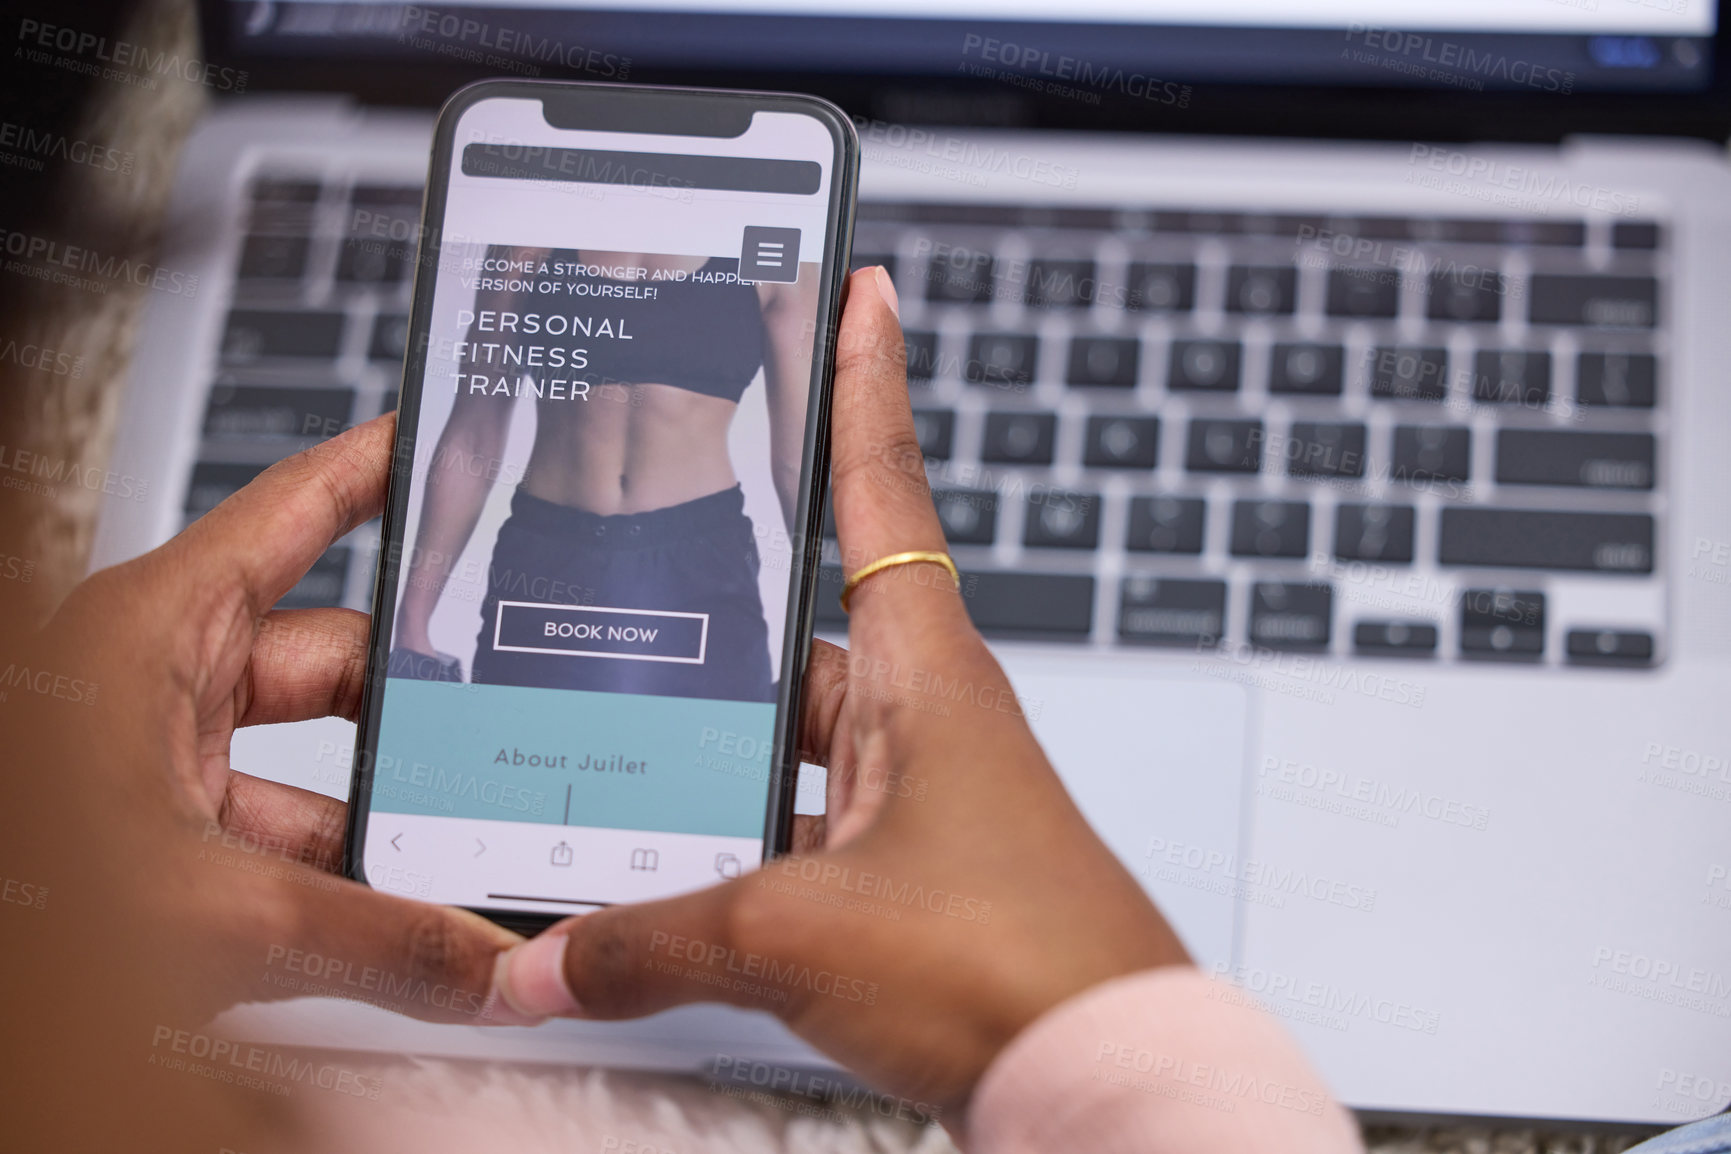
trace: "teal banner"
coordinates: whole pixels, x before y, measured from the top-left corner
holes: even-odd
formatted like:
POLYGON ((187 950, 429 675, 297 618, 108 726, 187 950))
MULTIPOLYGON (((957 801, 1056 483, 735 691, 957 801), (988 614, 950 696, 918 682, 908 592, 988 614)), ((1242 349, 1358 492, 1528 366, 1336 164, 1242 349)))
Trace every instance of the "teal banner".
POLYGON ((775 708, 772 704, 413 680, 390 678, 384 696, 378 756, 374 765, 372 809, 387 812, 680 833, 752 837, 763 836, 775 708))

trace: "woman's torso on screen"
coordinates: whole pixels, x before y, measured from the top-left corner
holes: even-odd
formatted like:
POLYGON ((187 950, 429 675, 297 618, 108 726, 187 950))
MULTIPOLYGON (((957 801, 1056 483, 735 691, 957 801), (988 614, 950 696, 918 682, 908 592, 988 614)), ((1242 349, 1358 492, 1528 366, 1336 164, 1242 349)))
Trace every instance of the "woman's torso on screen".
POLYGON ((728 451, 728 433, 740 396, 763 364, 765 340, 761 306, 756 288, 732 277, 737 262, 700 257, 553 250, 544 256, 550 272, 540 279, 597 288, 611 284, 655 288, 654 299, 536 293, 480 306, 583 316, 611 334, 532 338, 585 351, 586 367, 560 375, 582 377, 589 385, 585 399, 545 396, 537 401, 535 441, 522 488, 542 500, 602 514, 637 513, 681 504, 732 487, 737 480, 728 451), (573 266, 591 272, 626 272, 625 276, 572 274, 573 266))

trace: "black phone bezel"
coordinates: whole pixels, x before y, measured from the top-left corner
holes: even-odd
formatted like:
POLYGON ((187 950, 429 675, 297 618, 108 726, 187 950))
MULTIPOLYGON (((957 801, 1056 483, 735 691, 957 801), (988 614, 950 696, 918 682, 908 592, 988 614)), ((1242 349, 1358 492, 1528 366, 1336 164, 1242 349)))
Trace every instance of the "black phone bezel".
MULTIPOLYGON (((484 80, 458 89, 440 109, 429 164, 395 437, 374 589, 367 664, 357 729, 343 860, 343 874, 366 885, 365 851, 376 748, 396 602, 431 316, 457 122, 466 110, 484 100, 506 98, 561 102, 550 116, 598 130, 658 132, 674 136, 733 136, 738 117, 723 114, 728 107, 807 114, 826 126, 835 144, 814 347, 812 390, 803 443, 799 505, 790 543, 790 586, 766 804, 764 861, 789 850, 800 756, 796 747, 803 678, 809 654, 818 577, 822 519, 829 460, 829 422, 835 336, 852 247, 860 152, 855 128, 845 113, 825 99, 801 94, 562 81, 484 80)), ((533 933, 570 915, 549 912, 465 907, 508 928, 533 933)))

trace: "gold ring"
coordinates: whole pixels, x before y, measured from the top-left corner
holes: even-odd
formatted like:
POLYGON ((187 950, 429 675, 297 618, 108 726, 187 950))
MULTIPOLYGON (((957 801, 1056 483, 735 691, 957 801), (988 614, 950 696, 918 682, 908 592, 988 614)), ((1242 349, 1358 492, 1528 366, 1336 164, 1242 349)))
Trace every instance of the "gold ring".
POLYGON ((885 556, 862 567, 846 580, 840 595, 840 603, 844 612, 849 612, 849 603, 851 595, 857 586, 867 578, 885 569, 915 563, 928 562, 940 565, 947 570, 959 590, 961 584, 958 570, 953 561, 947 553, 935 551, 910 551, 885 556))

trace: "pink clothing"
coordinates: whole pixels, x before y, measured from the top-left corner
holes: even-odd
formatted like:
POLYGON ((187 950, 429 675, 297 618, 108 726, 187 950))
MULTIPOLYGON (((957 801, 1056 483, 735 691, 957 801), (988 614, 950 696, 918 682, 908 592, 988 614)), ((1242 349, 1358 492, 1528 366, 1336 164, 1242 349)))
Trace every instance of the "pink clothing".
POLYGON ((1174 965, 1102 983, 1056 1007, 1023 1031, 994 1061, 978 1085, 969 1111, 969 1154, 1054 1154, 1072 1151, 1113 1154, 1361 1154, 1363 1148, 1353 1118, 1337 1104, 1290 1037, 1246 993, 1189 968, 1174 965))

